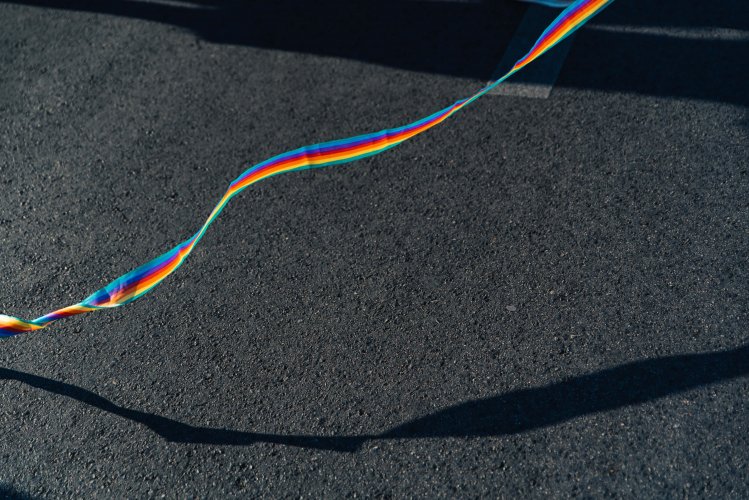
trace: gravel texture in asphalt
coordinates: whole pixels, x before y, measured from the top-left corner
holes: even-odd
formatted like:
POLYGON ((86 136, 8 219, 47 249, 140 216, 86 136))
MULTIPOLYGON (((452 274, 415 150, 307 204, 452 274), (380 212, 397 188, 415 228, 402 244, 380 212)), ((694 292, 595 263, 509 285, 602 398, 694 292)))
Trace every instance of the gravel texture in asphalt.
MULTIPOLYGON (((298 496, 549 497, 588 496, 749 498, 749 92, 749 2, 619 0, 578 34, 549 99, 486 96, 438 128, 385 154, 348 165, 275 177, 251 188, 231 203, 183 267, 149 295, 125 307, 59 322, 45 331, 0 342, 0 497, 195 497, 298 496)), ((234 177, 246 166, 288 149, 407 123, 471 93, 491 76, 527 6, 519 3, 483 2, 297 0, 185 2, 12 0, 0 3, 0 312, 30 318, 76 301, 192 234, 234 177)))

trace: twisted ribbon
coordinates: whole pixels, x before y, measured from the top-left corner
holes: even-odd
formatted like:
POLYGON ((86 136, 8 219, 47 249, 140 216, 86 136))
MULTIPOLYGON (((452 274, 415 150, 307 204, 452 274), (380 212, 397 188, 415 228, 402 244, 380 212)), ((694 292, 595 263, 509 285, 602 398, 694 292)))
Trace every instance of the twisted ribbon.
POLYGON ((441 123, 458 111, 474 101, 538 58, 575 31, 614 0, 577 0, 560 14, 543 33, 527 54, 515 63, 509 72, 478 91, 470 97, 459 101, 429 116, 407 125, 361 136, 303 147, 271 158, 249 168, 233 181, 200 229, 191 237, 160 256, 118 278, 79 303, 59 309, 31 321, 0 314, 0 337, 6 337, 41 329, 60 319, 101 309, 119 307, 137 299, 155 287, 182 264, 230 200, 250 185, 277 174, 350 162, 383 152, 441 123))

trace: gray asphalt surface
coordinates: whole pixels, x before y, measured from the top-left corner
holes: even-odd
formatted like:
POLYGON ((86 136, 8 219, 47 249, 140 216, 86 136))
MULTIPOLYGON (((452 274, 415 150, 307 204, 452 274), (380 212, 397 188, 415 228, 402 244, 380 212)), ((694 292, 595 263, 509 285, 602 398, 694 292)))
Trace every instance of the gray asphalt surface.
MULTIPOLYGON (((745 1, 619 0, 578 35, 549 100, 489 96, 439 128, 386 154, 349 165, 282 176, 260 183, 233 201, 184 266, 151 294, 126 307, 60 322, 42 332, 0 343, 0 495, 15 497, 308 497, 373 496, 444 497, 749 497, 749 139, 748 98, 749 6, 745 1)), ((81 298, 191 235, 242 167, 291 148, 407 123, 471 93, 491 75, 526 7, 521 4, 363 1, 170 2, 0 1, 0 312, 32 318, 81 298)))

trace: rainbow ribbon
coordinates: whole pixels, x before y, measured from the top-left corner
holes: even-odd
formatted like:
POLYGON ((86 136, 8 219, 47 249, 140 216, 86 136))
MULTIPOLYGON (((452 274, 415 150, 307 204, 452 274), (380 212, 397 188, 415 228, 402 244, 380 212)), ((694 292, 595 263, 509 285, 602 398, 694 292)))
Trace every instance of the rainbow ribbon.
POLYGON ((383 152, 439 124, 501 83, 515 73, 538 58, 575 31, 610 4, 614 0, 578 0, 563 11, 542 34, 528 53, 516 63, 508 73, 480 90, 470 97, 459 101, 427 117, 407 125, 370 134, 308 146, 284 153, 264 161, 248 169, 232 182, 201 228, 190 238, 153 260, 118 278, 79 303, 60 309, 30 321, 0 314, 0 337, 6 337, 41 329, 60 319, 101 309, 121 306, 137 299, 155 287, 182 264, 230 200, 252 184, 277 174, 350 162, 383 152))

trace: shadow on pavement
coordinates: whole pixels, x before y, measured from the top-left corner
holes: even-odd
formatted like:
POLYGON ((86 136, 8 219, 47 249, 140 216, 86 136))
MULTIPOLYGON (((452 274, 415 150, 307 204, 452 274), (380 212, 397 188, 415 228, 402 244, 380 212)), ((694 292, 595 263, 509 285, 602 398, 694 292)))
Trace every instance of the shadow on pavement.
POLYGON ((0 498, 4 499, 13 500, 32 500, 34 497, 24 492, 20 491, 16 489, 8 483, 0 483, 0 498))
POLYGON ((13 370, 0 368, 0 379, 16 381, 56 394, 64 396, 143 425, 170 442, 221 445, 249 445, 257 443, 272 443, 306 448, 353 452, 367 441, 389 439, 441 438, 447 437, 462 438, 509 435, 551 426, 583 416, 644 403, 700 387, 749 375, 749 343, 734 350, 657 358, 630 363, 540 387, 513 391, 493 397, 468 401, 416 419, 377 435, 342 436, 313 436, 268 434, 195 426, 153 414, 122 407, 88 390, 69 384, 13 370))
POLYGON ((733 0, 718 3, 680 0, 665 0, 654 2, 647 0, 617 1, 592 22, 576 40, 573 51, 557 85, 575 88, 595 89, 672 98, 684 98, 749 106, 749 94, 745 90, 749 72, 749 66, 745 62, 749 56, 749 2, 733 0))
POLYGON ((510 2, 499 8, 470 3, 388 0, 248 0, 213 0, 180 2, 121 0, 3 0, 7 2, 55 9, 105 14, 169 24, 188 30, 207 42, 281 50, 337 57, 418 71, 489 79, 526 6, 510 2))
MULTIPOLYGON (((485 0, 471 3, 422 0, 254 0, 188 0, 179 2, 128 0, 0 0, 9 3, 127 17, 178 26, 207 41, 345 58, 410 70, 489 80, 526 8, 524 4, 507 0, 485 0)), ((749 93, 745 92, 749 71, 746 61, 749 50, 749 1, 731 0, 719 3, 676 0, 629 0, 616 2, 590 24, 577 39, 557 86, 724 102, 749 106, 749 93)), ((550 20, 556 14, 550 9, 550 20)))

